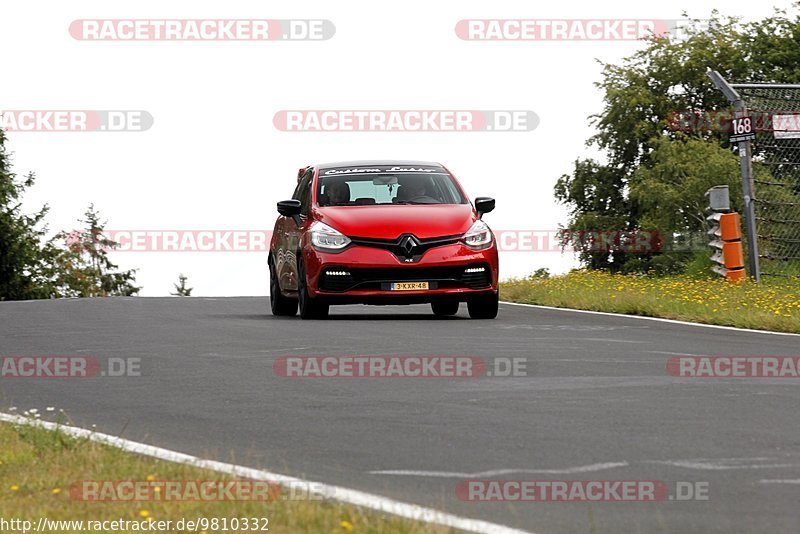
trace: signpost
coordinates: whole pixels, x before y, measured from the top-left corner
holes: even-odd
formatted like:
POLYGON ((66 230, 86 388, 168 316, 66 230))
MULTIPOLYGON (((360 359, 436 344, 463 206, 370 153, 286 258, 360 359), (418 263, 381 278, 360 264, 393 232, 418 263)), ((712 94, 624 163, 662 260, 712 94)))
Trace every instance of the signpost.
POLYGON ((756 135, 753 126, 754 122, 752 116, 739 116, 731 120, 732 132, 731 130, 730 141, 732 144, 748 141, 756 141, 756 135))

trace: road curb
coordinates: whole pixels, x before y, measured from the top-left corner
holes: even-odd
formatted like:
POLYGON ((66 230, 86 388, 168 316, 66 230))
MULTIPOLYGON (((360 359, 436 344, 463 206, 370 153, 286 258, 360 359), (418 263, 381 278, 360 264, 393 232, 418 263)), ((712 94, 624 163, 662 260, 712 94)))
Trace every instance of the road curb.
POLYGON ((469 532, 492 534, 533 534, 533 533, 489 522, 456 516, 433 509, 398 501, 377 495, 338 486, 334 486, 238 465, 203 459, 183 453, 169 450, 82 428, 60 425, 55 423, 31 419, 17 415, 0 412, 0 422, 38 426, 50 430, 57 430, 73 437, 86 439, 133 453, 175 463, 184 464, 225 474, 286 485, 302 483, 314 485, 316 493, 325 498, 402 517, 411 520, 440 525, 469 532))

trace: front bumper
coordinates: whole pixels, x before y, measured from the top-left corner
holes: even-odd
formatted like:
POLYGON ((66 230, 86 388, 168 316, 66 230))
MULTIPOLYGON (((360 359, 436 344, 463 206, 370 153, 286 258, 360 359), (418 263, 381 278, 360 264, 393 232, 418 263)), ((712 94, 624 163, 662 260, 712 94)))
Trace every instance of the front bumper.
POLYGON ((352 246, 339 253, 325 253, 308 246, 303 253, 308 279, 308 290, 312 297, 333 304, 357 303, 370 304, 405 304, 450 301, 465 301, 477 296, 497 293, 498 273, 498 256, 495 244, 485 250, 475 251, 460 243, 455 243, 428 249, 419 260, 413 263, 404 263, 390 251, 366 246, 352 246), (413 290, 395 291, 388 289, 391 282, 425 281, 429 283, 430 288, 426 290, 413 290))

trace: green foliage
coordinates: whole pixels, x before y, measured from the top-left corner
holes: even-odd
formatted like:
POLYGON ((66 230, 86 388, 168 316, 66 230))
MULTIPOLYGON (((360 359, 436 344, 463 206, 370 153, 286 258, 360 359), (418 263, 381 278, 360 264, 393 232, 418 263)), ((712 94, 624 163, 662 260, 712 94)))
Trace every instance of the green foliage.
POLYGON ((710 274, 713 263, 712 263, 710 255, 707 251, 696 251, 685 265, 684 272, 689 276, 697 278, 707 278, 710 274))
MULTIPOLYGON (((728 80, 797 83, 800 79, 800 17, 777 10, 774 16, 753 23, 743 23, 735 17, 724 17, 715 12, 709 25, 689 26, 685 38, 655 37, 648 40, 643 49, 627 58, 619 65, 605 64, 601 81, 596 84, 604 96, 604 110, 590 119, 598 131, 586 143, 605 152, 604 162, 582 158, 575 162, 572 171, 559 179, 555 187, 555 198, 567 206, 570 216, 566 230, 658 230, 664 236, 688 235, 705 229, 705 191, 715 185, 729 184, 734 206, 740 208, 742 204, 737 156, 731 151, 725 133, 698 130, 684 133, 675 128, 672 120, 677 112, 728 109, 730 104, 705 74, 709 68, 720 71, 728 80)), ((673 257, 657 259, 659 254, 614 253, 581 248, 579 243, 572 243, 579 251, 581 260, 587 268, 624 272, 657 270, 671 273, 690 260, 692 255, 669 253, 673 257)), ((768 170, 756 168, 757 173, 768 170)))
POLYGON ((55 422, 58 426, 52 431, 45 430, 40 423, 40 415, 36 409, 24 412, 23 415, 29 421, 26 423, 14 424, 13 428, 19 438, 24 442, 32 446, 38 455, 42 455, 48 453, 57 453, 66 450, 73 450, 80 442, 84 442, 87 440, 78 440, 64 434, 60 429, 66 422, 66 417, 63 410, 59 410, 55 422))
POLYGON ((10 156, 5 148, 5 133, 0 128, 0 300, 21 300, 64 297, 87 297, 137 294, 140 288, 133 285, 135 281, 134 270, 117 272, 117 266, 108 259, 107 253, 119 245, 103 236, 105 222, 100 221, 100 215, 91 204, 85 215, 85 230, 70 233, 62 232, 52 239, 46 239, 47 227, 42 223, 49 209, 46 205, 31 216, 22 212, 22 197, 25 191, 34 184, 35 178, 32 172, 19 181, 11 168, 10 156))
POLYGON ((578 251, 581 261, 589 267, 594 269, 611 268, 616 271, 624 260, 624 256, 611 254, 604 251, 590 251, 582 247, 579 239, 573 239, 572 236, 580 236, 582 231, 617 230, 627 228, 628 203, 623 194, 624 178, 622 173, 608 166, 602 165, 592 160, 577 160, 572 175, 563 175, 556 185, 555 194, 557 199, 567 204, 570 211, 571 220, 568 229, 574 232, 566 234, 563 245, 571 245, 578 251))
MULTIPOLYGON (((758 284, 750 281, 737 283, 709 273, 707 267, 702 276, 675 275, 659 276, 613 273, 600 270, 583 270, 544 279, 511 279, 501 283, 500 291, 506 301, 568 308, 640 315, 712 324, 786 332, 800 333, 800 278, 769 277, 758 284)), ((707 254, 704 259, 698 258, 689 262, 698 268, 700 261, 708 261, 707 254)))
POLYGON ((739 159, 728 149, 721 147, 717 142, 682 136, 674 139, 664 136, 654 140, 649 165, 638 167, 629 178, 629 198, 637 207, 639 214, 639 223, 642 227, 652 229, 668 229, 672 231, 687 233, 707 231, 708 227, 706 219, 707 206, 706 191, 716 185, 729 185, 732 209, 743 211, 743 202, 739 176, 739 159))
POLYGON ((118 267, 108 259, 108 252, 117 248, 120 244, 104 236, 106 221, 101 221, 99 212, 90 204, 81 222, 85 225, 84 229, 68 233, 60 232, 55 238, 65 240, 67 244, 66 249, 60 250, 55 259, 56 282, 61 296, 78 297, 130 296, 137 293, 141 288, 134 285, 135 281, 135 270, 117 271, 118 267))
POLYGON ((178 283, 174 285, 176 292, 170 295, 177 296, 186 297, 191 296, 192 288, 187 288, 186 285, 188 278, 187 276, 181 273, 178 278, 178 283))
POLYGON ((0 300, 21 300, 53 297, 57 293, 51 281, 52 272, 50 266, 55 250, 52 244, 44 241, 45 227, 42 222, 49 210, 46 205, 31 216, 22 212, 22 197, 25 191, 35 183, 35 176, 31 173, 20 179, 12 172, 9 153, 5 149, 5 133, 0 129, 0 300))
POLYGON ((530 278, 533 279, 544 279, 548 278, 552 275, 551 274, 548 268, 538 268, 531 274, 530 278))

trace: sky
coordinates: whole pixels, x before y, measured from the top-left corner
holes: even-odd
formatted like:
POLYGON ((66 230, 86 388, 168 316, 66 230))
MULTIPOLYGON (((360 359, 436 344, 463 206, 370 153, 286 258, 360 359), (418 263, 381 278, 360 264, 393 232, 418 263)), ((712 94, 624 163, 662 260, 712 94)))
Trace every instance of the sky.
MULTIPOLYGON (((604 62, 618 62, 643 46, 637 40, 467 40, 455 27, 463 19, 612 20, 677 20, 685 11, 693 18, 706 19, 713 9, 750 20, 762 18, 788 3, 701 0, 666 2, 617 1, 604 3, 570 0, 556 2, 411 0, 396 5, 366 2, 301 1, 289 3, 238 0, 143 2, 88 1, 3 3, 0 7, 0 49, 4 50, 0 112, 82 110, 90 117, 119 117, 106 111, 122 111, 145 126, 125 131, 10 131, 7 135, 16 173, 36 172, 37 180, 23 204, 29 213, 45 202, 51 207, 47 221, 51 231, 75 229, 88 204, 93 201, 113 231, 192 232, 207 230, 257 233, 273 229, 276 202, 292 196, 298 168, 318 162, 364 159, 400 159, 440 161, 455 174, 470 196, 493 196, 498 208, 484 218, 494 230, 518 232, 518 239, 554 231, 567 221, 567 212, 553 199, 553 184, 580 157, 597 156, 584 142, 594 132, 587 118, 602 108, 602 96, 595 86, 604 62), (275 115, 288 110, 493 110, 526 112, 529 122, 517 131, 282 131, 275 115), (294 24, 299 37, 305 30, 325 38, 306 40, 92 40, 92 27, 74 20, 263 20, 326 21, 294 24)), ((111 258, 123 268, 136 268, 143 296, 168 295, 181 272, 197 296, 268 295, 267 252, 253 245, 249 251, 118 251, 111 258)), ((524 276, 542 266, 561 273, 577 265, 574 256, 554 250, 520 250, 510 241, 500 255, 502 278, 524 276)))

